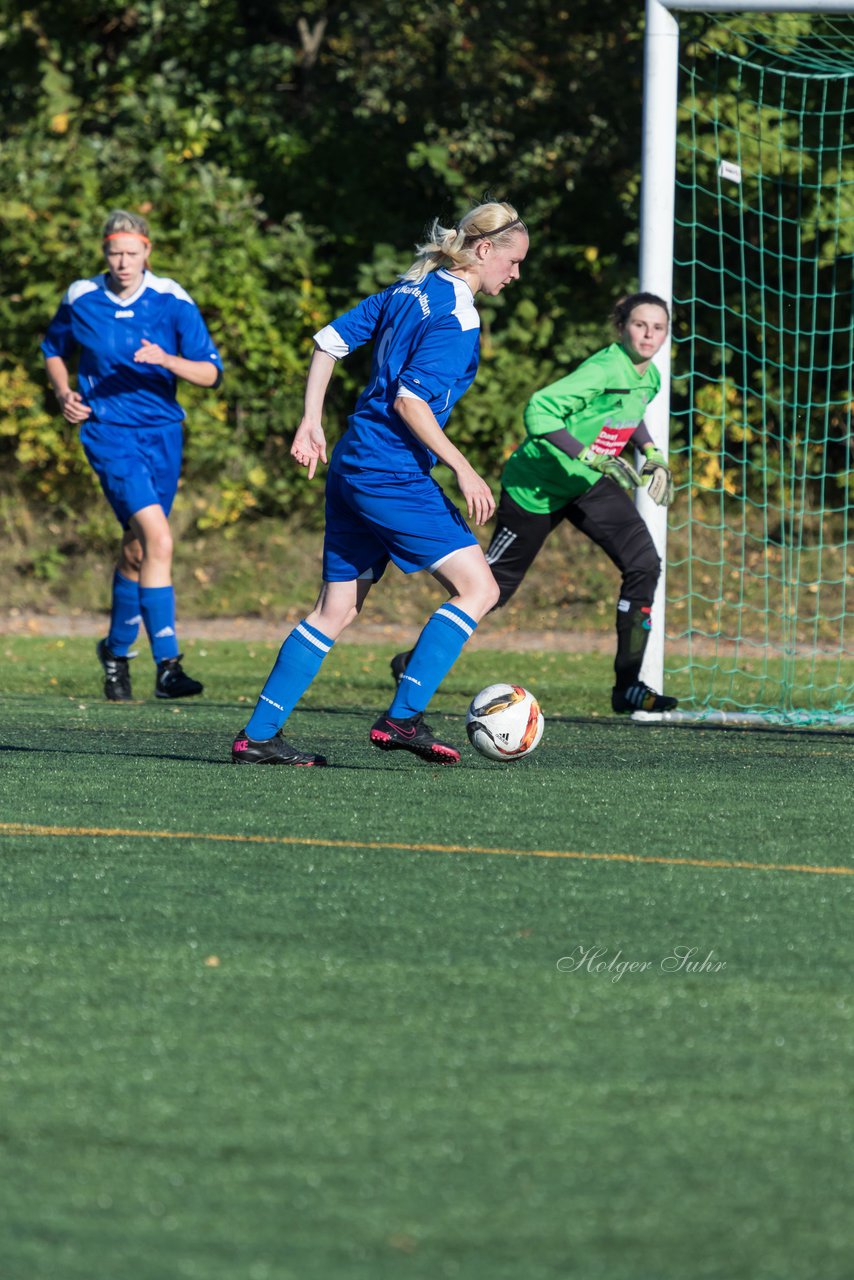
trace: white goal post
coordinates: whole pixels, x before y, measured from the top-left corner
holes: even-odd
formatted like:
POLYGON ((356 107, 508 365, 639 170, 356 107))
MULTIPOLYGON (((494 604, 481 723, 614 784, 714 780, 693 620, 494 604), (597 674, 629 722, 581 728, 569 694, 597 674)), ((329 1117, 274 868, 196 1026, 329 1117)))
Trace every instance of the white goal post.
MULTIPOLYGON (((854 0, 647 0, 644 49, 639 288, 659 295, 672 307, 673 280, 679 37, 679 26, 673 12, 720 13, 806 13, 846 15, 854 13, 854 0)), ((662 561, 662 572, 653 606, 652 627, 641 677, 657 690, 663 689, 666 573, 667 510, 653 505, 644 489, 637 494, 637 505, 649 528, 662 561)), ((655 359, 662 376, 661 390, 648 409, 645 420, 655 443, 666 456, 669 448, 670 408, 671 344, 666 342, 655 359)))

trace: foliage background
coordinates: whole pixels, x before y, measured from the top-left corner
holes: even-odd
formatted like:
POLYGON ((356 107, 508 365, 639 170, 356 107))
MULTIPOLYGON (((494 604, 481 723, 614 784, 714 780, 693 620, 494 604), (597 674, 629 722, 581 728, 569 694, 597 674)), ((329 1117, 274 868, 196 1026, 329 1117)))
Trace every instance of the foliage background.
MULTIPOLYGON (((100 229, 107 210, 120 205, 146 213, 154 229, 154 270, 177 278, 198 301, 226 361, 226 379, 217 394, 182 387, 188 419, 185 477, 175 514, 181 536, 205 539, 206 551, 272 520, 310 531, 320 522, 323 489, 288 462, 289 439, 300 416, 304 373, 316 329, 405 268, 426 223, 435 215, 449 222, 487 193, 515 202, 531 228, 532 244, 521 282, 498 299, 482 301, 482 360, 477 382, 455 411, 451 433, 476 466, 496 484, 502 464, 521 436, 521 411, 532 389, 553 379, 609 338, 608 314, 618 294, 636 287, 641 140, 643 4, 614 0, 495 0, 488 6, 461 0, 388 1, 382 6, 314 0, 190 0, 181 7, 143 0, 106 12, 93 0, 0 1, 0 221, 0 513, 23 579, 53 582, 73 560, 112 546, 116 530, 71 428, 59 417, 45 380, 38 344, 67 284, 100 270, 100 229)), ((674 463, 679 480, 728 501, 733 491, 732 462, 750 449, 764 465, 747 467, 736 486, 762 502, 758 481, 776 465, 790 407, 779 376, 761 360, 761 404, 754 371, 736 388, 732 374, 739 355, 719 340, 721 323, 676 308, 674 337, 689 344, 676 363, 674 463), (697 351, 710 351, 707 369, 694 367, 697 351), (718 335, 706 343, 703 323, 718 335)), ((737 125, 744 139, 763 128, 779 154, 781 206, 804 244, 824 214, 815 185, 801 181, 806 155, 740 98, 726 66, 712 83, 693 82, 682 104, 696 147, 678 152, 683 181, 712 189, 721 133, 737 125)), ((813 448, 802 469, 847 486, 848 383, 832 388, 827 459, 813 448)), ((730 19, 728 40, 747 57, 766 39, 790 50, 811 37, 815 22, 787 15, 763 18, 765 35, 755 36, 756 18, 730 19)), ((737 238, 722 234, 722 306, 737 320, 762 302, 745 296, 737 238)), ((328 399, 328 435, 337 438, 367 363, 362 351, 337 370, 328 399)), ((710 198, 711 217, 739 231, 744 211, 710 198)), ((835 364, 822 350, 824 323, 817 314, 810 367, 835 364)), ((806 84, 803 110, 820 120, 821 88, 806 84)), ((780 290, 798 287, 783 263, 780 290)), ((850 150, 838 162, 854 171, 850 150)))
MULTIPOLYGON (((521 409, 532 388, 601 342, 612 297, 634 280, 642 33, 635 7, 609 0, 555 7, 546 2, 446 3, 368 5, 202 0, 175 7, 145 0, 106 13, 94 0, 19 5, 0 0, 0 115, 7 141, 0 160, 0 199, 4 244, 0 283, 0 429, 6 481, 58 516, 86 513, 95 487, 70 428, 58 417, 46 387, 37 345, 65 287, 100 268, 100 227, 110 207, 130 207, 148 215, 155 239, 154 270, 178 278, 200 304, 226 360, 227 376, 219 396, 181 389, 188 412, 187 496, 197 530, 224 527, 265 513, 315 520, 321 494, 284 460, 301 405, 304 372, 313 332, 364 293, 382 287, 407 265, 424 225, 435 215, 450 221, 488 192, 515 202, 531 226, 533 250, 521 286, 484 307, 482 374, 455 416, 455 438, 491 476, 519 438, 521 409)), ((356 356, 336 378, 329 402, 330 435, 336 435, 365 362, 356 356)))

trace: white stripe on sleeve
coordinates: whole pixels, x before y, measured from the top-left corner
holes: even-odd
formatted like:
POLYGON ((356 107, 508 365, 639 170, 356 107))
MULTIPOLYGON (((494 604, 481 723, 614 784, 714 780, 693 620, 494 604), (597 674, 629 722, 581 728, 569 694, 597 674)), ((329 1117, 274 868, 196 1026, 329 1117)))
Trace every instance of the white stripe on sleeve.
POLYGON ((350 348, 335 328, 331 325, 327 325, 315 334, 313 339, 318 349, 330 355, 337 360, 349 354, 350 348))

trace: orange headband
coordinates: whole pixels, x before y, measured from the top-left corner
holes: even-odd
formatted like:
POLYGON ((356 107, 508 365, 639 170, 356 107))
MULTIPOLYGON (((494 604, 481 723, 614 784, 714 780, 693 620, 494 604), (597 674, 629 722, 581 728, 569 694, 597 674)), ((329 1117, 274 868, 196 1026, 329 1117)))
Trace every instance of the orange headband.
POLYGON ((151 243, 148 237, 141 233, 133 231, 120 231, 104 236, 104 243, 109 240, 118 236, 125 235, 133 236, 142 240, 146 244, 150 246, 151 243))

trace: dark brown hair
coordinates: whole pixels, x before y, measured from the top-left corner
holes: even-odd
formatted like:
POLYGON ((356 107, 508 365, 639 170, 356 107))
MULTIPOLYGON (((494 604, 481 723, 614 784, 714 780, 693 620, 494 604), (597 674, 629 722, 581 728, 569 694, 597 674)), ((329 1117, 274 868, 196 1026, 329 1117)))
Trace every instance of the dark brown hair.
POLYGON ((670 312, 667 304, 661 297, 649 292, 638 292, 620 299, 615 305, 611 318, 616 328, 621 331, 627 324, 633 310, 640 305, 652 305, 662 308, 670 324, 670 312))

